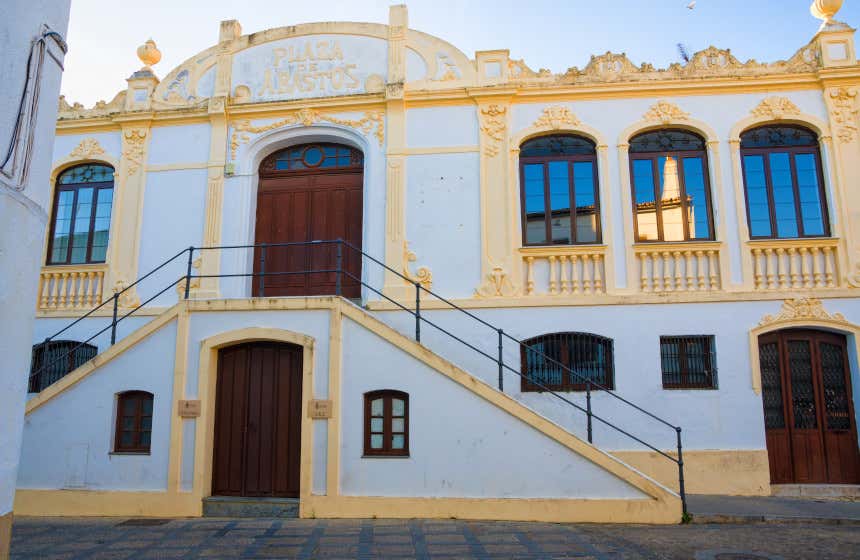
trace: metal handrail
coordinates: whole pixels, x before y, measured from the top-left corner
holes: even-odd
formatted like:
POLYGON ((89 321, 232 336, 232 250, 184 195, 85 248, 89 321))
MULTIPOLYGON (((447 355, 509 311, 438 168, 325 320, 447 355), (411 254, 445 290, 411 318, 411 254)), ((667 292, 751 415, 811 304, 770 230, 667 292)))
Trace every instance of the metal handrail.
POLYGON ((31 374, 31 381, 51 365, 65 359, 79 348, 111 329, 111 346, 116 342, 116 325, 170 289, 184 281, 184 299, 189 299, 192 279, 205 278, 229 278, 244 277, 259 278, 259 296, 265 297, 264 277, 329 273, 336 273, 336 295, 342 296, 342 276, 346 276, 415 317, 415 339, 420 343, 422 322, 431 326, 472 350, 498 364, 499 390, 503 392, 503 376, 505 371, 511 372, 587 415, 587 438, 589 443, 593 443, 593 419, 636 441, 678 465, 679 473, 679 493, 682 503, 683 513, 687 515, 687 509, 684 479, 681 428, 617 394, 612 389, 582 375, 541 351, 530 348, 527 344, 481 318, 413 280, 345 240, 338 239, 301 242, 270 243, 198 247, 190 246, 168 259, 122 290, 115 292, 114 296, 88 312, 45 340, 46 347, 50 341, 101 308, 109 301, 113 300, 113 316, 110 324, 51 363, 43 363, 39 369, 31 374), (674 430, 676 434, 677 458, 619 427, 593 412, 591 400, 592 388, 596 388, 630 406, 640 412, 674 430), (503 339, 507 339, 586 383, 586 404, 585 408, 505 363, 503 355, 503 339), (493 356, 427 318, 421 314, 421 295, 422 291, 497 333, 498 345, 498 356, 493 356), (344 246, 396 276, 415 286, 415 305, 414 310, 395 300, 343 268, 343 250, 344 246), (292 271, 266 271, 266 249, 282 247, 336 245, 336 268, 332 268, 292 271), (194 251, 229 250, 234 249, 260 249, 260 272, 242 273, 192 274, 194 251), (187 252, 186 274, 121 316, 117 313, 119 296, 187 252))

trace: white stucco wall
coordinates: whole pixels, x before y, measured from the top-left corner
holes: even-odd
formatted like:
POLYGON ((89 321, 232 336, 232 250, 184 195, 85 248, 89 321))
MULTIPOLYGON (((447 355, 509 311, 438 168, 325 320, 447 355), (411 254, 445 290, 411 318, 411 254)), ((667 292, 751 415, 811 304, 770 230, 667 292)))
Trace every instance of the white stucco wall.
POLYGON ((71 488, 97 490, 126 490, 155 491, 166 490, 170 425, 173 414, 172 396, 176 325, 173 321, 131 348, 55 398, 27 415, 18 487, 32 489, 54 489, 71 488), (142 390, 154 394, 151 454, 113 454, 115 430, 117 394, 128 390, 142 390))
MULTIPOLYGON (((38 269, 40 264, 50 195, 49 179, 52 157, 51 140, 55 125, 62 68, 46 55, 42 73, 33 139, 34 143, 28 181, 24 184, 9 184, 0 180, 0 307, 3 311, 0 315, 0 352, 4 357, 0 372, 0 518, 12 510, 22 437, 22 427, 33 326, 33 311, 36 299, 38 269)), ((11 0, 3 3, 3 16, 0 21, 0 73, 3 77, 0 87, 0 148, 3 158, 12 141, 11 135, 17 116, 18 106, 27 76, 27 63, 33 39, 41 35, 43 23, 65 37, 68 25, 69 0, 11 0)), ((50 40, 48 48, 62 61, 64 55, 50 40)), ((8 548, 8 543, 0 542, 0 557, 8 548)))

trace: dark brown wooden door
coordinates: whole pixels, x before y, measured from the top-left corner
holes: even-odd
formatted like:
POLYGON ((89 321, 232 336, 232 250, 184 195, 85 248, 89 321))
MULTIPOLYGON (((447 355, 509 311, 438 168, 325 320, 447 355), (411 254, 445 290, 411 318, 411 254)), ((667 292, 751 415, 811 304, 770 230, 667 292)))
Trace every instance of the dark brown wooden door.
POLYGON ((219 353, 216 405, 212 495, 229 496, 299 497, 300 471, 302 382, 302 348, 294 345, 269 342, 256 342, 224 348, 219 353))
POLYGON ((860 462, 845 337, 822 331, 792 329, 763 335, 759 339, 760 363, 767 444, 772 483, 860 483, 860 462))
MULTIPOLYGON (((288 148, 268 156, 260 166, 255 243, 290 243, 342 239, 360 249, 362 241, 362 210, 363 160, 360 152, 349 147, 332 144, 310 144, 288 148)), ((263 249, 255 249, 254 272, 260 273, 264 265, 266 273, 276 273, 262 278, 255 277, 252 293, 256 296, 328 295, 336 293, 336 272, 310 272, 311 271, 335 271, 337 267, 337 244, 265 247, 265 265, 262 260, 263 249)), ((361 260, 359 253, 344 246, 342 250, 342 269, 349 272, 342 275, 342 294, 348 297, 360 297, 361 260)))

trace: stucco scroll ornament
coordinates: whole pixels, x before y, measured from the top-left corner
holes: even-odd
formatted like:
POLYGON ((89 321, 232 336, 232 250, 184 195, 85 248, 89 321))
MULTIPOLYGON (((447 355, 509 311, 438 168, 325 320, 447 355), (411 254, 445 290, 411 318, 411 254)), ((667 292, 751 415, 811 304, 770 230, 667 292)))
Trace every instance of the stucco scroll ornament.
POLYGON ((410 263, 415 262, 417 258, 416 254, 408 249, 408 241, 403 241, 403 272, 404 276, 414 283, 420 283, 424 288, 428 290, 432 289, 432 272, 425 266, 419 267, 413 275, 410 269, 410 263))
POLYGON ((511 280, 509 273, 501 266, 495 265, 491 261, 492 269, 486 276, 485 283, 475 290, 476 297, 510 297, 518 294, 518 290, 511 280))
POLYGON ((119 294, 117 305, 122 308, 132 308, 140 306, 140 301, 135 292, 135 288, 129 289, 125 289, 130 285, 125 279, 121 278, 114 283, 113 291, 115 294, 119 294))
POLYGON ((142 129, 132 129, 124 133, 124 144, 123 157, 127 162, 127 173, 129 176, 134 175, 139 170, 143 163, 144 145, 147 134, 147 131, 142 129))
POLYGON ((309 126, 323 121, 341 125, 360 130, 366 134, 373 134, 377 139, 381 147, 384 143, 384 129, 385 121, 381 112, 375 111, 366 111, 361 119, 344 119, 310 108, 304 108, 293 113, 284 118, 265 125, 256 126, 252 124, 250 120, 240 120, 233 123, 230 146, 231 150, 231 160, 235 159, 239 146, 250 141, 250 134, 257 134, 287 126, 299 124, 303 126, 309 126))
MULTIPOLYGON (((184 296, 186 284, 185 278, 175 285, 176 293, 180 295, 180 296, 184 296)), ((189 291, 192 293, 200 288, 200 278, 192 278, 190 282, 189 291)), ((199 257, 192 262, 192 268, 199 271, 202 265, 202 259, 199 257)))
POLYGON ((654 104, 643 116, 644 120, 659 122, 663 124, 669 124, 674 121, 689 119, 689 113, 682 110, 676 105, 665 100, 661 100, 654 104))
POLYGON ((533 122, 533 127, 538 128, 543 128, 547 127, 556 130, 565 125, 573 127, 581 124, 579 120, 567 107, 561 106, 551 106, 544 109, 541 116, 533 122))
POLYGON ((494 157, 500 153, 507 125, 507 108, 502 106, 492 104, 480 109, 481 130, 486 138, 484 153, 490 157, 494 157))
POLYGON ((775 96, 771 96, 764 99, 754 108, 750 111, 753 116, 760 117, 770 118, 775 120, 779 120, 788 116, 795 116, 801 113, 800 109, 788 98, 775 96))
POLYGON ((838 124, 837 136, 842 143, 849 143, 853 141, 858 130, 857 121, 858 110, 856 109, 855 100, 858 92, 852 88, 841 87, 830 90, 829 95, 832 101, 832 106, 831 115, 834 122, 838 124))
POLYGON ((767 315, 760 321, 759 326, 766 326, 774 323, 798 320, 814 320, 835 321, 846 322, 845 317, 840 313, 830 313, 825 310, 821 301, 815 298, 800 298, 785 300, 779 313, 775 315, 767 315))
POLYGON ((97 139, 93 138, 84 138, 78 145, 69 155, 69 159, 90 159, 105 155, 105 151, 99 143, 97 139))

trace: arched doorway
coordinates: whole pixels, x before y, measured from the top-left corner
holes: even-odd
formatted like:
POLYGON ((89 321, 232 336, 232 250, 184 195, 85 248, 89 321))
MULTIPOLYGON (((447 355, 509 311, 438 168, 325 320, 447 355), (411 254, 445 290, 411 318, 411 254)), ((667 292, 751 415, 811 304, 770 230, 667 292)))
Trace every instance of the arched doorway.
MULTIPOLYGON (((329 143, 315 143, 294 146, 275 152, 264 159, 260 167, 257 199, 255 243, 298 243, 322 240, 343 239, 359 249, 362 243, 363 175, 363 155, 359 150, 344 145, 329 143)), ((255 250, 254 271, 276 274, 254 278, 253 296, 295 296, 336 294, 337 273, 331 272, 308 272, 304 271, 337 270, 337 248, 335 244, 272 247, 255 250)), ((355 298, 360 296, 361 258, 357 251, 343 247, 342 276, 342 295, 355 298)))
POLYGON ((300 490, 301 417, 302 399, 302 346, 279 342, 250 342, 219 349, 216 390, 212 490, 212 496, 246 496, 298 498, 300 490))
POLYGON ((766 437, 772 483, 836 483, 849 484, 860 483, 860 459, 845 336, 825 331, 806 329, 786 329, 760 335, 758 339, 766 437))

